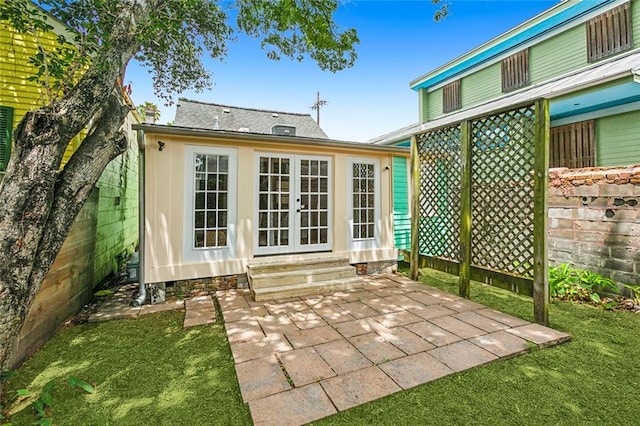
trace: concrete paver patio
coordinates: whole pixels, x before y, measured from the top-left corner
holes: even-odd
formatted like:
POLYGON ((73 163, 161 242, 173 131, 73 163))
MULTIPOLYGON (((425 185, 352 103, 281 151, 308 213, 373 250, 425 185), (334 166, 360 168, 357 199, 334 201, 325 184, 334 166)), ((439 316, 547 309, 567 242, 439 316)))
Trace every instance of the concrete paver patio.
POLYGON ((248 290, 234 290, 217 292, 234 360, 243 400, 248 404, 255 425, 298 425, 310 422, 405 389, 411 388, 463 370, 527 352, 533 346, 545 347, 569 341, 569 335, 500 312, 397 275, 384 274, 363 277, 363 287, 353 290, 258 303, 253 301, 248 290))

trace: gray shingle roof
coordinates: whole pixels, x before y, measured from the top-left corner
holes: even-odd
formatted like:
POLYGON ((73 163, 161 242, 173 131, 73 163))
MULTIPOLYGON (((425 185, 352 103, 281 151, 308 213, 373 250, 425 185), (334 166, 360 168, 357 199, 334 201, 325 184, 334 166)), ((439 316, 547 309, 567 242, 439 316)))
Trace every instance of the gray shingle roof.
POLYGON ((182 127, 243 132, 265 134, 272 134, 273 126, 286 126, 295 127, 295 136, 328 139, 328 137, 309 114, 303 114, 255 109, 230 106, 203 102, 181 98, 178 101, 175 119, 173 125, 182 127))

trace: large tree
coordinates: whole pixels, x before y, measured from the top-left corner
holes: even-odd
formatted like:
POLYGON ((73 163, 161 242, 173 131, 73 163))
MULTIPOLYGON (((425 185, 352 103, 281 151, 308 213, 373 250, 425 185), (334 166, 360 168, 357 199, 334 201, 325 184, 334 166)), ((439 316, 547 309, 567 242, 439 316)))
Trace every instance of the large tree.
POLYGON ((40 31, 49 29, 45 15, 52 15, 68 27, 76 37, 60 37, 56 49, 40 49, 31 61, 39 70, 33 78, 47 88, 49 104, 26 114, 13 133, 13 150, 0 190, 0 371, 6 370, 11 350, 29 309, 75 218, 108 163, 126 150, 127 142, 122 126, 130 108, 123 100, 122 82, 128 64, 134 57, 149 67, 157 94, 166 99, 186 89, 203 89, 210 85, 209 74, 202 64, 202 56, 222 57, 238 32, 259 39, 269 58, 289 57, 298 60, 308 57, 317 62, 321 69, 335 72, 353 65, 356 57, 354 46, 358 41, 355 30, 340 28, 332 19, 340 0, 93 0, 59 1, 2 0, 0 18, 20 31, 40 31), (61 160, 70 140, 79 134, 86 134, 80 146, 61 170, 61 160))

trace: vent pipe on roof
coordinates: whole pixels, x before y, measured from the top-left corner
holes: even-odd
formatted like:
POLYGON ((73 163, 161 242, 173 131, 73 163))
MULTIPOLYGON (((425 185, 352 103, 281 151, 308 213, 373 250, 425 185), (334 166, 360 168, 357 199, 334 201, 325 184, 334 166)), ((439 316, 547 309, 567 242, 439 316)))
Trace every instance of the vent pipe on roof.
POLYGON ((213 128, 214 130, 218 130, 220 129, 219 124, 219 117, 217 114, 215 117, 214 115, 213 128))

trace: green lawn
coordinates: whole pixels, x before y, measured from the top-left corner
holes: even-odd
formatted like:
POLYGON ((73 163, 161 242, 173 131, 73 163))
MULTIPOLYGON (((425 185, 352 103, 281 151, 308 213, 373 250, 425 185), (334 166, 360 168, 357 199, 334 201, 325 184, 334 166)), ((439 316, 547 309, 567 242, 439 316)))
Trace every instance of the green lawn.
MULTIPOLYGON (((230 425, 251 423, 248 410, 242 402, 228 344, 221 324, 182 330, 182 312, 171 312, 151 315, 137 319, 78 326, 62 330, 39 352, 23 366, 9 383, 10 390, 26 388, 36 392, 49 380, 56 379, 52 405, 54 425, 230 425), (70 388, 65 382, 71 374, 97 386, 97 393, 90 395, 70 388)), ((516 358, 450 376, 429 384, 393 395, 322 420, 315 424, 450 425, 514 425, 639 424, 640 413, 640 315, 623 312, 610 312, 589 306, 560 302, 552 304, 550 310, 551 326, 574 336, 571 343, 530 353, 516 358)), ((470 295, 473 300, 527 320, 532 320, 532 300, 500 290, 475 284, 470 295)), ((422 280, 436 287, 457 293, 457 277, 430 271, 422 280)), ((37 420, 30 407, 26 406, 12 417, 13 425, 30 424, 37 420)))

